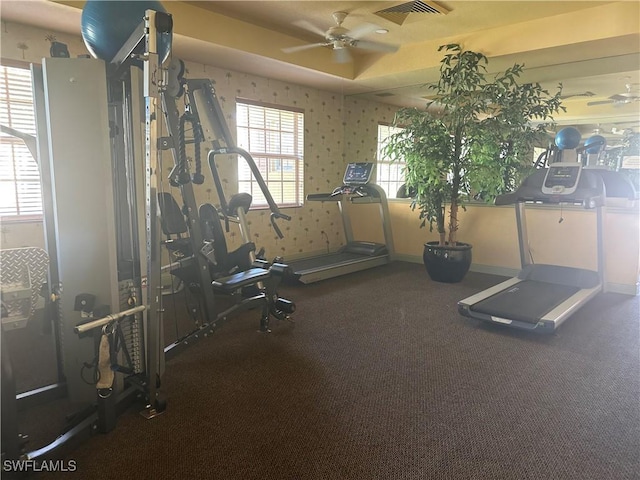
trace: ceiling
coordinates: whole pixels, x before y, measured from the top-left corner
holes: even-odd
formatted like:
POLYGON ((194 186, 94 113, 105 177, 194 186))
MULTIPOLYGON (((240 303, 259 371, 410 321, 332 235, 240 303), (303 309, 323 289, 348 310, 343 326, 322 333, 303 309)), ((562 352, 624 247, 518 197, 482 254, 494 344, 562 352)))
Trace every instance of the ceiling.
MULTIPOLYGON (((424 1, 420 2, 382 1, 164 1, 163 5, 174 16, 174 56, 185 59, 401 106, 424 105, 429 93, 426 85, 436 79, 441 55, 437 47, 447 43, 459 43, 468 49, 482 52, 490 58, 489 71, 497 71, 518 62, 526 67, 521 80, 539 82, 553 93, 562 82, 566 112, 555 117, 559 124, 577 126, 585 135, 598 128, 604 136, 630 127, 638 132, 640 125, 640 2, 633 0, 617 2, 589 1, 424 1), (348 31, 369 22, 389 31, 385 34, 369 33, 363 40, 398 45, 398 51, 389 53, 350 49, 354 61, 335 64, 330 47, 321 47, 285 54, 283 48, 324 41, 321 36, 298 25, 301 20, 323 32, 335 24, 331 13, 339 11, 348 13, 343 25, 348 31), (404 3, 414 9, 426 5, 431 11, 390 16, 375 13, 404 3), (628 101, 611 102, 610 96, 625 94, 628 101)), ((79 35, 82 2, 37 0, 23 1, 2 0, 0 14, 3 19, 79 35)))

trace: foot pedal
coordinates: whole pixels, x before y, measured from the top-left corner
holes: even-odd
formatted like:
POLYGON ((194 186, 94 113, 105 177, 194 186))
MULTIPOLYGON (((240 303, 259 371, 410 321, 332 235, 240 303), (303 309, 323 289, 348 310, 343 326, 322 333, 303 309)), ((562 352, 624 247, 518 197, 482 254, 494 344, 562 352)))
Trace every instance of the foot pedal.
POLYGON ((139 413, 148 420, 156 417, 164 413, 164 409, 163 411, 159 411, 153 406, 149 406, 139 413))
POLYGON ((139 412, 143 417, 147 419, 151 419, 156 417, 162 414, 166 411, 167 403, 165 396, 159 392, 156 394, 156 398, 152 406, 150 403, 143 411, 139 412))
POLYGON ((275 310, 283 312, 287 314, 291 314, 294 313, 296 308, 295 303, 287 299, 281 298, 277 298, 274 304, 275 310))

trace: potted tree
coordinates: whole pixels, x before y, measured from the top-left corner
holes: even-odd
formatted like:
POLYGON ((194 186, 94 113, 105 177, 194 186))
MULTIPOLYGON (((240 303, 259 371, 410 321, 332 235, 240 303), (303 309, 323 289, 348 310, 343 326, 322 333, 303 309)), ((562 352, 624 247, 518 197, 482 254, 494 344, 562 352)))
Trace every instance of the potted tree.
POLYGON ((411 209, 418 209, 422 228, 428 223, 431 231, 435 227, 439 235, 439 241, 426 243, 423 256, 428 273, 435 281, 454 282, 461 281, 471 265, 471 245, 458 241, 459 211, 472 196, 489 202, 498 194, 511 190, 532 167, 532 147, 548 139, 548 129, 553 126, 553 114, 564 109, 561 105, 561 84, 556 95, 551 95, 537 83, 518 83, 524 66, 517 64, 488 78, 487 71, 488 59, 484 54, 465 50, 458 44, 448 44, 438 48, 445 53, 440 63, 440 76, 438 82, 429 86, 434 92, 433 100, 429 101, 425 109, 403 108, 396 113, 394 124, 400 130, 388 138, 383 152, 389 159, 406 161, 405 174, 406 188, 413 198, 411 209), (445 208, 448 204, 448 216, 445 208))

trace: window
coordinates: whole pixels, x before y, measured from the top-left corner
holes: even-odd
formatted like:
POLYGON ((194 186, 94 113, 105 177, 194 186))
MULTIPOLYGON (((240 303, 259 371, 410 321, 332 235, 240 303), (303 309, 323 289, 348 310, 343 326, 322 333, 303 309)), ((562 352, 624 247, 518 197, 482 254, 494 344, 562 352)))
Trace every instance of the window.
MULTIPOLYGON (((0 136, 0 216, 4 219, 39 219, 42 214, 42 204, 40 178, 37 163, 22 140, 1 131, 0 136)), ((30 135, 36 134, 31 77, 30 69, 0 65, 0 124, 30 135)))
MULTIPOLYGON (((237 145, 251 154, 276 204, 280 207, 302 206, 304 191, 303 187, 304 115, 301 111, 287 109, 238 99, 236 112, 237 116, 237 145)), ((252 194, 254 206, 261 207, 268 205, 246 162, 239 158, 238 167, 238 191, 252 194)))
MULTIPOLYGON (((542 161, 544 157, 542 155, 547 155, 549 151, 549 149, 541 147, 534 147, 533 152, 533 160, 532 164, 537 167, 538 167, 538 160, 542 161)), ((541 162, 540 166, 544 166, 543 167, 547 165, 548 158, 547 160, 545 157, 544 161, 544 165, 541 162)))
POLYGON ((387 138, 391 135, 399 132, 403 129, 383 124, 378 124, 378 131, 377 166, 377 176, 376 183, 385 191, 387 198, 396 198, 398 190, 405 182, 404 170, 405 166, 405 162, 401 159, 395 159, 385 158, 382 152, 386 144, 387 138))

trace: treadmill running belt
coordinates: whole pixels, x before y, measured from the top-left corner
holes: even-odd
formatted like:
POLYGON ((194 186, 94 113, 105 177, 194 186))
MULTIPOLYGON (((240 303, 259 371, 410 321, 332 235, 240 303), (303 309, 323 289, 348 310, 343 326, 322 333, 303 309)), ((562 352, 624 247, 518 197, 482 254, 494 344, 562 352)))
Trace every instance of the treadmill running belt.
POLYGON ((473 305, 470 309, 477 312, 512 320, 530 323, 536 323, 546 314, 565 300, 580 290, 579 287, 533 281, 524 281, 516 284, 511 287, 473 305))

